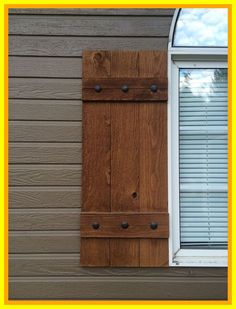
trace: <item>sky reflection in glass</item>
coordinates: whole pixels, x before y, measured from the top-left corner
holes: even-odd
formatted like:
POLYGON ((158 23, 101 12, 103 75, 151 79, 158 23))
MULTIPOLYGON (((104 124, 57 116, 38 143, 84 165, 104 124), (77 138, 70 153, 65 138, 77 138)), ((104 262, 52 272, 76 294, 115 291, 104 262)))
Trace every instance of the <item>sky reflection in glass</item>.
POLYGON ((228 10, 223 8, 209 9, 205 9, 198 8, 194 9, 181 9, 177 22, 174 37, 173 46, 194 47, 227 47, 228 43, 227 41, 228 33, 228 10))

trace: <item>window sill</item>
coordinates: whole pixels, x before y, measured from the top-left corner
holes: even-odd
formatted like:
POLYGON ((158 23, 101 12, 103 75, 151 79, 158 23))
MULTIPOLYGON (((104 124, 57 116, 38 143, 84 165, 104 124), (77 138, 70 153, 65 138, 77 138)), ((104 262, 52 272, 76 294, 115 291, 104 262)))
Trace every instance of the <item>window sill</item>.
POLYGON ((228 263, 228 255, 227 250, 197 250, 181 249, 176 252, 176 253, 170 262, 170 266, 189 267, 227 267, 228 263))

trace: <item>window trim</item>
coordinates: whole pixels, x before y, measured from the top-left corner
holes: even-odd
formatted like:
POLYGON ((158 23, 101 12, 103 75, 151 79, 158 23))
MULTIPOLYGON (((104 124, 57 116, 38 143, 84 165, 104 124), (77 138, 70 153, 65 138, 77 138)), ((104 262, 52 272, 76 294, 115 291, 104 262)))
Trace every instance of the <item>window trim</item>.
POLYGON ((170 227, 169 250, 169 266, 180 266, 223 267, 227 266, 227 250, 218 250, 206 249, 202 250, 198 249, 180 249, 180 235, 179 212, 179 116, 179 68, 227 68, 227 57, 225 57, 225 52, 218 55, 211 61, 207 61, 203 55, 195 55, 193 62, 191 55, 184 55, 186 61, 176 60, 169 49, 168 70, 169 79, 168 118, 168 197, 169 203, 170 227))
POLYGON ((173 118, 176 111, 178 112, 178 96, 174 95, 176 90, 178 95, 178 79, 178 70, 176 63, 181 65, 193 63, 204 66, 212 64, 213 67, 218 63, 223 63, 227 64, 228 48, 226 47, 188 47, 172 46, 176 25, 181 8, 176 9, 171 23, 168 47, 168 207, 170 224, 169 229, 170 233, 169 238, 169 266, 207 266, 218 267, 227 266, 227 250, 201 250, 185 249, 179 250, 180 244, 179 215, 179 204, 176 210, 175 202, 173 203, 174 198, 178 200, 179 192, 179 176, 173 169, 173 154, 178 167, 179 165, 179 155, 178 138, 174 140, 172 134, 173 130, 179 134, 178 125, 179 121, 178 116, 173 118), (176 226, 172 224, 177 220, 178 224, 178 233, 176 233, 176 226), (177 117, 177 121, 173 122, 173 121, 177 117), (176 176, 178 177, 176 183, 176 176))

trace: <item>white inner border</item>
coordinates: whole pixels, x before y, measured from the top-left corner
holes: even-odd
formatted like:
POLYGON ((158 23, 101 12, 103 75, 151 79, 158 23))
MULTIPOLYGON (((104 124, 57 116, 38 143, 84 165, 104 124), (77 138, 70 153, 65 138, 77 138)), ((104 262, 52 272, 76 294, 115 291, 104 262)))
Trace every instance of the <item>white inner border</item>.
POLYGON ((177 266, 226 267, 228 258, 227 250, 213 250, 207 249, 203 250, 197 249, 180 249, 180 234, 179 211, 179 124, 178 113, 179 104, 178 100, 179 96, 179 68, 227 68, 227 56, 228 52, 227 48, 186 48, 172 47, 172 41, 176 20, 178 16, 179 10, 176 10, 172 22, 170 33, 168 49, 168 207, 170 223, 169 230, 170 230, 169 245, 169 266, 177 266))

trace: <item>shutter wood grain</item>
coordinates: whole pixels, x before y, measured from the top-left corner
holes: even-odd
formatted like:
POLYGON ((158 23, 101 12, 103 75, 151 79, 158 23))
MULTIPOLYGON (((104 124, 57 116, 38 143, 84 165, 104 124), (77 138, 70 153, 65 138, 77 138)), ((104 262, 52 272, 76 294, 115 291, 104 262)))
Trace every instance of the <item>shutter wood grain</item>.
MULTIPOLYGON (((111 104, 111 184, 111 211, 118 212, 126 212, 139 211, 140 207, 138 194, 139 188, 139 111, 138 106, 133 103, 129 103, 121 104, 115 102, 111 104)), ((110 239, 110 260, 111 266, 139 266, 139 252, 140 248, 138 239, 110 239)), ((138 52, 122 51, 114 51, 111 55, 111 71, 112 77, 138 77, 138 66, 139 56, 138 52)))
POLYGON ((82 237, 93 237, 120 238, 168 238, 168 214, 159 212, 160 213, 155 213, 151 212, 147 213, 124 212, 120 213, 114 212, 106 213, 96 212, 94 213, 88 212, 83 214, 81 218, 81 224, 80 229, 82 237), (126 230, 122 228, 122 222, 128 222, 129 226, 126 230), (152 222, 156 222, 158 228, 154 229, 150 228, 152 222), (98 222, 99 226, 100 225, 98 229, 93 229, 93 222, 98 222))
POLYGON ((91 70, 90 60, 93 64, 90 74, 83 74, 83 138, 85 145, 83 149, 83 185, 82 189, 83 203, 91 203, 88 208, 82 206, 81 223, 81 259, 83 259, 83 251, 90 251, 85 254, 81 265, 92 266, 137 267, 162 267, 168 265, 168 218, 167 195, 167 63, 166 52, 160 51, 114 51, 84 52, 83 66, 86 70, 91 70), (155 219, 155 213, 162 213, 166 219, 164 223, 164 233, 156 234, 149 231, 139 222, 144 222, 146 213, 155 219), (164 90, 164 96, 150 97, 150 82, 160 84, 159 87, 164 90), (106 118, 109 129, 105 130, 107 134, 100 132, 100 127, 103 122, 101 114, 104 115, 104 109, 109 112, 106 118), (126 221, 133 222, 126 231, 120 228, 120 222, 126 213, 126 221), (108 173, 109 185, 102 187, 103 182, 97 181, 104 173, 108 173), (105 256, 100 252, 100 257, 94 258, 98 251, 97 246, 101 247, 98 241, 108 244, 102 251, 105 256), (132 85, 128 92, 122 92, 120 86, 126 82, 132 85), (102 91, 98 93, 94 89, 95 83, 102 84, 102 91), (95 188, 95 194, 91 194, 90 199, 85 198, 91 188, 95 188), (92 224, 100 222, 98 229, 93 229, 92 224), (92 121, 86 123, 86 117, 91 117, 95 115, 92 121), (107 146, 107 151, 99 153, 99 149, 107 146), (100 165, 100 161, 110 163, 109 169, 105 164, 100 165), (104 196, 105 200, 101 204, 99 196, 104 196), (85 111, 91 114, 86 116, 85 111), (92 241, 92 246, 88 245, 92 241), (88 176, 89 172, 92 176, 88 176))
MULTIPOLYGON (((143 162, 140 165, 140 199, 141 211, 159 211, 168 212, 167 197, 167 110, 167 106, 166 101, 161 103, 142 103, 139 105, 140 111, 140 162, 143 162)), ((164 239, 140 239, 140 266, 168 266, 168 238, 164 239)), ((167 76, 167 61, 166 52, 154 51, 147 51, 139 54, 139 73, 141 77, 154 77, 167 76)))
MULTIPOLYGON (((110 211, 110 126, 110 103, 101 103, 98 105, 91 103, 83 104, 83 156, 82 193, 82 211, 110 211)), ((104 239, 94 240, 93 238, 87 239, 81 238, 81 265, 92 266, 109 266, 109 239, 104 239)), ((103 52, 95 53, 87 51, 83 55, 84 62, 83 69, 83 77, 87 78, 95 75, 99 77, 110 77, 110 56, 108 52, 103 52)))
POLYGON ((116 103, 126 101, 162 101, 162 102, 167 100, 167 78, 161 78, 158 76, 154 78, 149 78, 145 77, 143 78, 139 76, 135 77, 115 77, 99 79, 100 78, 83 79, 83 88, 82 97, 83 101, 116 101, 116 103), (103 91, 98 92, 94 91, 95 85, 100 85, 102 90, 103 91), (127 85, 129 89, 126 93, 122 91, 122 85, 127 85), (154 92, 150 89, 153 84, 158 85, 157 89, 158 90, 154 92))

